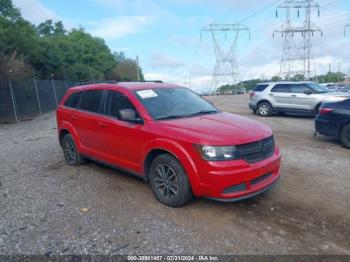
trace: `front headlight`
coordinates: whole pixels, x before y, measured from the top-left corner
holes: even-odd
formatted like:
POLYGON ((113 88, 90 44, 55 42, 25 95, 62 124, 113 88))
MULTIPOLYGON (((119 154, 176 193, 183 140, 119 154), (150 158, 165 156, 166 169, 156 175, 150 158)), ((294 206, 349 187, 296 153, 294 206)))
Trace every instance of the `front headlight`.
POLYGON ((201 155, 205 160, 212 161, 216 161, 231 160, 236 159, 238 158, 237 153, 236 147, 234 146, 210 146, 198 145, 194 145, 194 147, 201 155))

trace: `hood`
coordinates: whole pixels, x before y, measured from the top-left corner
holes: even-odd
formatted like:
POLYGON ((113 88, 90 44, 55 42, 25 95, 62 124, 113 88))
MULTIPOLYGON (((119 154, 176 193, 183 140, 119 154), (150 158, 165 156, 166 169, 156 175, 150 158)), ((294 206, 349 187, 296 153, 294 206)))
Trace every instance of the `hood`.
POLYGON ((272 130, 264 124, 236 115, 230 113, 222 112, 223 113, 186 118, 162 121, 159 123, 167 134, 174 138, 186 140, 189 142, 208 145, 238 145, 258 141, 263 139, 272 135, 272 130))

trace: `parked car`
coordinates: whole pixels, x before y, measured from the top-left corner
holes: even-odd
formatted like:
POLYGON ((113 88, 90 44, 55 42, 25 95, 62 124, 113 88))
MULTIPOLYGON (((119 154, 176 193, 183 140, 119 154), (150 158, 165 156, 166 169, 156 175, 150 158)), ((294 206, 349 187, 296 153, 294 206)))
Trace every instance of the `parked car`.
POLYGON ((339 102, 333 102, 323 103, 320 108, 317 116, 315 120, 315 124, 316 132, 323 135, 336 137, 340 139, 342 143, 345 147, 350 148, 350 99, 339 102))
POLYGON ((347 98, 350 98, 350 94, 343 92, 329 92, 328 89, 313 82, 301 82, 282 81, 278 82, 259 83, 250 94, 250 98, 249 107, 257 114, 264 117, 272 115, 274 112, 279 113, 294 113, 301 114, 316 115, 322 102, 330 102, 341 101, 347 98))
POLYGON ((98 161, 127 171, 148 181, 157 199, 168 206, 181 206, 190 200, 193 196, 210 198, 225 201, 234 201, 255 196, 270 188, 279 179, 281 158, 279 149, 275 144, 273 134, 270 128, 261 123, 221 111, 187 88, 163 83, 118 83, 114 84, 93 84, 70 88, 57 108, 57 120, 59 141, 64 153, 65 160, 68 165, 76 166, 84 163, 86 158, 98 161))

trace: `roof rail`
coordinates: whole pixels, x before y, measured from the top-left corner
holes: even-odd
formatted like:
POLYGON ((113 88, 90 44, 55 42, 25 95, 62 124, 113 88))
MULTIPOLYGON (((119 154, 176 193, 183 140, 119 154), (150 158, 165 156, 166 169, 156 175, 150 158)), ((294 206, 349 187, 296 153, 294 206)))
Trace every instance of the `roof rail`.
POLYGON ((147 82, 160 83, 165 83, 161 80, 145 80, 141 82, 147 82))
POLYGON ((77 86, 79 86, 91 84, 98 84, 102 83, 109 84, 117 84, 118 82, 114 80, 109 80, 105 81, 91 81, 78 83, 77 86))

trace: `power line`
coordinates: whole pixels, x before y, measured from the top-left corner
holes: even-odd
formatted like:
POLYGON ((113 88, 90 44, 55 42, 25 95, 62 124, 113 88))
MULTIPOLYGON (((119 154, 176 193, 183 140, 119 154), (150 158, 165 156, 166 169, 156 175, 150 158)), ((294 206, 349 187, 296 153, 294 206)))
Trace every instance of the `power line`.
POLYGON ((212 87, 216 90, 220 87, 226 85, 230 85, 234 86, 235 91, 245 91, 244 85, 240 82, 241 78, 236 58, 237 45, 241 32, 248 32, 249 34, 249 29, 245 26, 239 23, 235 24, 211 24, 201 29, 201 36, 203 32, 210 32, 212 39, 215 53, 216 61, 212 78, 212 87), (226 40, 230 42, 229 48, 225 49, 219 42, 219 36, 224 34, 226 40))
MULTIPOLYGON (((280 76, 288 79, 296 74, 301 74, 309 80, 312 74, 311 65, 313 63, 312 58, 312 43, 311 39, 316 32, 320 32, 322 36, 322 30, 311 21, 311 10, 315 8, 318 12, 318 16, 320 13, 320 5, 313 0, 305 0, 301 1, 297 0, 284 0, 286 1, 279 5, 277 9, 285 9, 286 13, 286 22, 274 31, 274 34, 281 34, 284 39, 283 50, 280 68, 280 76), (305 10, 305 15, 303 25, 299 26, 293 25, 291 17, 291 10, 296 9, 299 17, 301 8, 305 10), (297 44, 294 38, 295 35, 301 35, 302 39, 302 45, 297 44)), ((276 16, 278 16, 278 11, 276 11, 276 16)))

